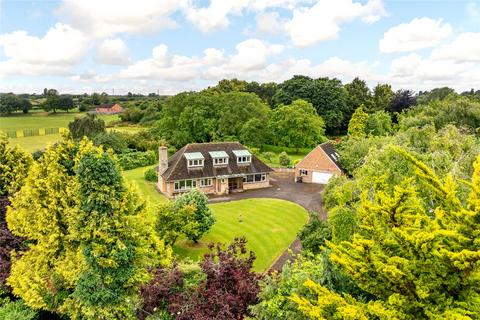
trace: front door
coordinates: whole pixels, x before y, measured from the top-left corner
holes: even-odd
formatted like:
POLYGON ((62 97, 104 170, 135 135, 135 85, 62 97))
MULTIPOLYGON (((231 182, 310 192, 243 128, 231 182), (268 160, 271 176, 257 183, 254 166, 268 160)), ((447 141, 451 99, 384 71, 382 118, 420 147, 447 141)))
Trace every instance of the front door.
POLYGON ((228 185, 229 183, 229 190, 236 190, 240 188, 239 179, 237 178, 229 178, 228 185))

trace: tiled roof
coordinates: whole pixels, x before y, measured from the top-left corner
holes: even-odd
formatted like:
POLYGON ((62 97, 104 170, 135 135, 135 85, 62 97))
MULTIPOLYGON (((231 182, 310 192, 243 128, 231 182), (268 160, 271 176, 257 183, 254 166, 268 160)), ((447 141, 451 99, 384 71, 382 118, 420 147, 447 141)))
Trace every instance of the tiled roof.
POLYGON ((305 169, 318 170, 335 169, 344 172, 339 162, 339 156, 335 150, 333 145, 327 142, 317 146, 307 155, 303 159, 297 163, 296 168, 301 168, 305 169))
POLYGON ((163 178, 167 181, 213 177, 228 175, 236 175, 262 173, 268 173, 274 171, 252 154, 251 164, 245 164, 237 165, 237 157, 233 154, 233 150, 245 150, 246 148, 241 144, 237 142, 219 142, 217 143, 204 143, 188 144, 176 152, 173 156, 169 158, 168 165, 168 169, 162 174, 163 178), (194 152, 200 152, 205 158, 203 167, 195 168, 188 168, 184 153, 192 153, 194 152), (219 166, 214 166, 210 152, 215 152, 218 151, 225 151, 229 157, 229 161, 227 165, 219 166))
POLYGON ((327 155, 336 165, 339 169, 343 171, 343 170, 339 162, 339 156, 334 147, 332 144, 327 142, 320 145, 320 146, 322 149, 327 155))

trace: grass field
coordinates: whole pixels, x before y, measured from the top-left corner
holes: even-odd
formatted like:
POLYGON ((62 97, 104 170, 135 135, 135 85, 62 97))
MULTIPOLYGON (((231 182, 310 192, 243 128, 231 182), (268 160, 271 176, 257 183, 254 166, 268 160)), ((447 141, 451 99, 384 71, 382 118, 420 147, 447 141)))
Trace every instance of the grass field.
MULTIPOLYGON (((255 271, 265 271, 275 260, 295 239, 297 231, 306 223, 308 216, 304 208, 294 203, 277 199, 248 199, 244 200, 212 204, 210 206, 216 218, 216 222, 208 234, 204 236, 197 245, 185 239, 179 239, 174 248, 174 252, 181 258, 189 258, 194 261, 198 261, 208 249, 208 244, 212 242, 230 243, 236 236, 246 236, 248 249, 254 251, 257 257, 254 265, 255 271)), ((147 204, 150 211, 158 204, 163 203, 168 200, 155 190, 155 184, 144 180, 143 173, 148 167, 143 167, 124 172, 124 177, 138 186, 139 191, 147 200, 147 204)))
MULTIPOLYGON (((43 112, 36 112, 32 114, 17 114, 6 117, 0 117, 0 131, 14 131, 28 129, 51 128, 55 128, 68 127, 68 123, 72 121, 76 117, 85 115, 85 113, 74 112, 66 113, 64 112, 55 114, 43 112)), ((32 152, 45 148, 48 144, 52 144, 56 142, 61 138, 60 134, 49 134, 51 135, 14 138, 10 138, 9 140, 11 144, 20 146, 26 150, 32 152)), ((141 127, 116 127, 108 128, 109 131, 115 130, 115 131, 127 133, 134 133, 145 129, 141 127)), ((119 119, 118 115, 99 115, 99 118, 103 119, 107 125, 113 121, 118 121, 119 119)))
MULTIPOLYGON (((276 153, 274 157, 270 160, 272 161, 266 160, 268 159, 261 158, 266 164, 273 168, 277 168, 282 167, 279 162, 279 153, 276 153)), ((303 153, 299 154, 288 154, 291 160, 291 165, 293 166, 296 160, 299 160, 304 158, 307 154, 306 153, 303 153)))
MULTIPOLYGON (((85 115, 85 113, 70 112, 68 113, 64 112, 55 114, 43 112, 37 112, 39 113, 27 114, 17 114, 5 117, 0 117, 0 130, 5 131, 15 130, 34 129, 56 127, 67 127, 69 122, 70 122, 76 117, 85 115)), ((119 120, 118 115, 99 115, 99 118, 103 119, 107 124, 110 122, 119 120)))

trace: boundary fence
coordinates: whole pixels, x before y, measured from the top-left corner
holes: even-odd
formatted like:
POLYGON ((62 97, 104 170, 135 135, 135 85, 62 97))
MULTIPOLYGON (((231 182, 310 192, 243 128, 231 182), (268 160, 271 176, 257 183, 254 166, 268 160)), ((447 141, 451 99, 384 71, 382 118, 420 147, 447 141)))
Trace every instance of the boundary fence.
POLYGON ((34 136, 41 136, 53 134, 58 134, 62 128, 63 127, 53 127, 49 128, 28 129, 20 130, 10 130, 4 131, 6 135, 10 138, 18 138, 34 136))

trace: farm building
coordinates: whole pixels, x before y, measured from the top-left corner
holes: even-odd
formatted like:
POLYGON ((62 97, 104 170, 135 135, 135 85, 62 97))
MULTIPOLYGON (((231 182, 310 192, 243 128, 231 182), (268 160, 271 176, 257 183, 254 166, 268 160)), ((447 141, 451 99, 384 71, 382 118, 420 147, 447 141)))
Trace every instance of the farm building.
POLYGON ((123 108, 117 103, 113 103, 111 104, 105 104, 97 106, 95 110, 97 114, 115 114, 123 112, 123 108))

